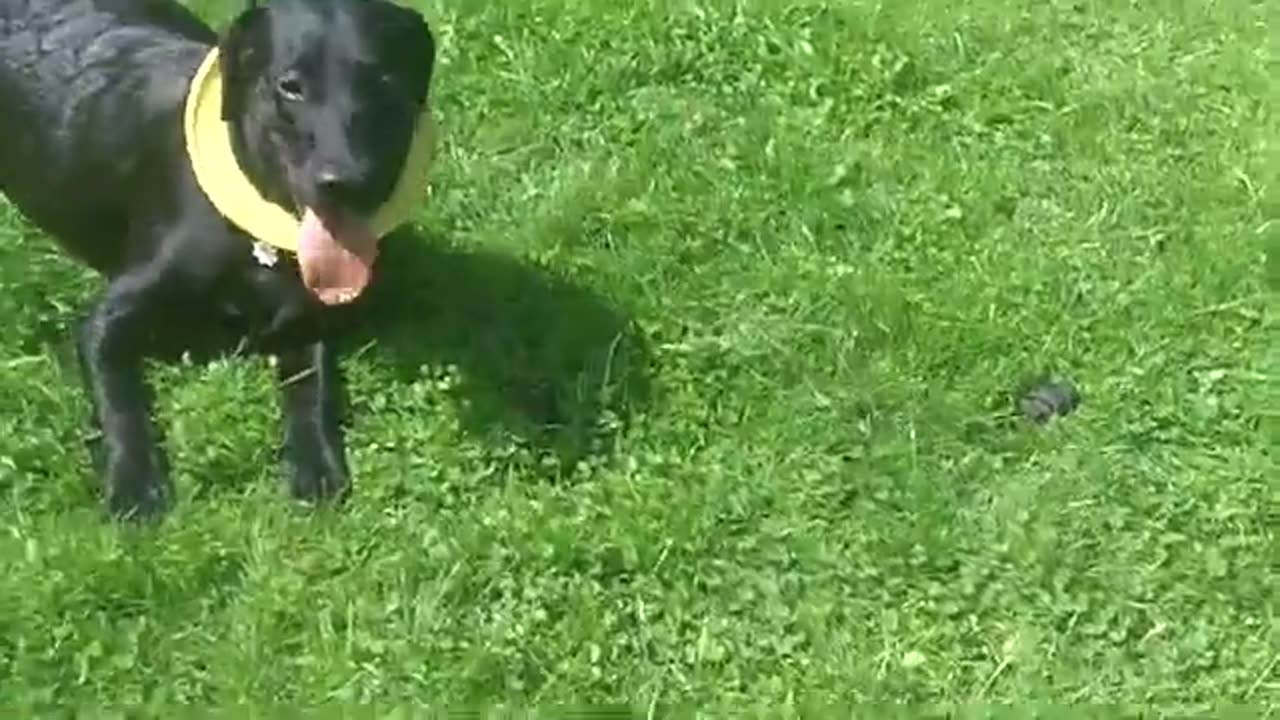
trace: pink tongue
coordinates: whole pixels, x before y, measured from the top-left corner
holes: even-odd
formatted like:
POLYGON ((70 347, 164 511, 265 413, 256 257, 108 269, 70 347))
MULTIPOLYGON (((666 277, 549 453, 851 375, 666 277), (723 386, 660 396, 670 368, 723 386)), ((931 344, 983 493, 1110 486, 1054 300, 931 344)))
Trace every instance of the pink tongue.
POLYGON ((298 256, 304 283, 323 303, 331 305, 347 303, 357 298, 368 284, 373 263, 377 255, 376 238, 363 223, 348 217, 321 216, 309 207, 302 219, 298 244, 298 256))

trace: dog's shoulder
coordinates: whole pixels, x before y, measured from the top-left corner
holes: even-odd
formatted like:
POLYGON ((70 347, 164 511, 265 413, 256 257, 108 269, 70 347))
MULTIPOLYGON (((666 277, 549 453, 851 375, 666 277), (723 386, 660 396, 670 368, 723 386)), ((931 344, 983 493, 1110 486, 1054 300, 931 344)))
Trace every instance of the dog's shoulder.
POLYGON ((131 24, 144 25, 164 30, 187 39, 204 44, 213 44, 217 38, 216 32, 186 6, 174 0, 94 0, 95 4, 102 10, 115 14, 123 20, 131 24))
POLYGON ((175 0, 0 0, 0 38, 40 37, 71 48, 79 41, 102 40, 103 34, 131 30, 165 34, 205 44, 216 42, 216 32, 187 7, 175 0))
POLYGON ((197 42, 211 44, 216 41, 216 32, 185 5, 175 0, 80 0, 69 3, 64 0, 31 0, 35 3, 56 5, 64 15, 74 15, 85 16, 94 14, 107 18, 111 25, 120 28, 132 28, 145 31, 166 33, 197 42))

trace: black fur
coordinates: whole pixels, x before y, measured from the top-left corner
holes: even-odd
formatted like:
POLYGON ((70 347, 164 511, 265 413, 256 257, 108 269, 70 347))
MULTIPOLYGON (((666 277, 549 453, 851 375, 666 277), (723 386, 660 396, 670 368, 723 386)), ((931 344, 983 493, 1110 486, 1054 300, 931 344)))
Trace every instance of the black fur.
POLYGON ((182 111, 190 79, 210 48, 217 45, 224 60, 226 116, 234 124, 233 145, 250 178, 266 196, 290 208, 327 204, 360 213, 379 205, 394 185, 430 82, 434 57, 432 33, 419 14, 384 0, 278 0, 244 11, 220 37, 174 0, 0 0, 0 192, 72 254, 105 276, 108 285, 77 335, 82 371, 100 441, 94 452, 110 511, 118 517, 151 517, 172 505, 173 494, 163 442, 152 416, 151 392, 142 368, 145 360, 224 338, 247 338, 252 348, 276 355, 281 384, 287 476, 293 496, 314 500, 346 497, 350 484, 341 424, 342 385, 334 342, 334 314, 308 293, 292 260, 266 268, 252 257, 252 241, 215 212, 197 185, 184 150, 182 111))

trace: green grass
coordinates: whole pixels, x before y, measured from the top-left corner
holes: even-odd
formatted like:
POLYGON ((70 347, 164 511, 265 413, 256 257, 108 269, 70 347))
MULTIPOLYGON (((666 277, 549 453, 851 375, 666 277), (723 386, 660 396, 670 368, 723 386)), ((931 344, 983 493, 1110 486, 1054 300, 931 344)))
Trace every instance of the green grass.
POLYGON ((436 702, 625 703, 641 712, 685 703, 716 708, 841 701, 1280 702, 1280 604, 1273 292, 1280 218, 1276 40, 1280 3, 1256 1, 1126 3, 1091 0, 621 2, 562 0, 429 3, 441 50, 436 97, 444 132, 443 160, 417 235, 396 240, 401 286, 388 332, 353 356, 355 499, 345 512, 308 515, 283 499, 275 457, 277 410, 268 367, 245 360, 156 370, 181 496, 178 511, 159 529, 121 529, 102 522, 83 447, 85 403, 67 359, 67 331, 97 284, 8 208, 0 208, 0 601, 0 704, 413 700, 436 702), (1039 429, 1004 417, 1018 384, 1045 371, 1074 379, 1085 397, 1079 412, 1039 429))

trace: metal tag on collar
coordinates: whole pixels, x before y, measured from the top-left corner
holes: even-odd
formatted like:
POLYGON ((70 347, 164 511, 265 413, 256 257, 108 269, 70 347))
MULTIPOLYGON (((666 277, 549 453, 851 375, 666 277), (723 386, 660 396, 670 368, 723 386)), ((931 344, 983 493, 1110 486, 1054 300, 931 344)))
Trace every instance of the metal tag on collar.
POLYGON ((262 241, 254 241, 252 252, 255 258, 261 265, 268 267, 274 267, 278 261, 278 252, 276 248, 262 241))

